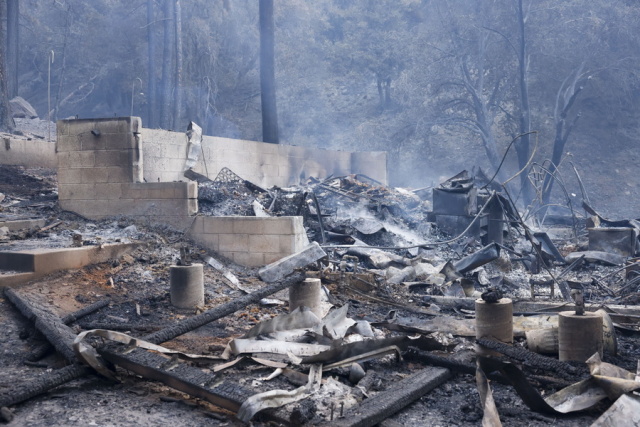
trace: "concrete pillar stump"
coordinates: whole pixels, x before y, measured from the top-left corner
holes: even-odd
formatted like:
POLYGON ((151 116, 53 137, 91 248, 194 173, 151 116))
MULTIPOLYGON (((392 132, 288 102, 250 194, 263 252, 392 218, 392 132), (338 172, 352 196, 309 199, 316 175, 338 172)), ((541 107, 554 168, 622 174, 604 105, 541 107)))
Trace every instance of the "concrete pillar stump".
POLYGON ((194 307, 204 305, 204 289, 203 268, 203 264, 194 264, 185 266, 170 266, 170 290, 171 304, 176 307, 185 309, 194 307))

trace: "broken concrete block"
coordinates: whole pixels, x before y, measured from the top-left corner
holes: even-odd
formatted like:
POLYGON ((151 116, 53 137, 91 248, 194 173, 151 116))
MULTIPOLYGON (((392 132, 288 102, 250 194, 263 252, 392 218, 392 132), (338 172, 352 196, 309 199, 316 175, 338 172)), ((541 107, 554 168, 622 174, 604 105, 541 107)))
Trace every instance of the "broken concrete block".
POLYGON ((304 267, 326 256, 326 254, 317 242, 314 242, 302 250, 296 253, 283 258, 260 269, 259 271, 259 275, 262 280, 266 282, 275 282, 281 280, 296 269, 304 267))

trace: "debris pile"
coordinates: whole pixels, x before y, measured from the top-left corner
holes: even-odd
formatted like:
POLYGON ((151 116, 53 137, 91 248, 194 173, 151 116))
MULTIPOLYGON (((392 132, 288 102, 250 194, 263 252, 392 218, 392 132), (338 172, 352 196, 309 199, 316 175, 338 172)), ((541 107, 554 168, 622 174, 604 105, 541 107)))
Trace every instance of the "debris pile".
MULTIPOLYGON (((188 170, 186 176, 199 182, 200 212, 211 215, 302 216, 311 245, 302 251, 257 270, 240 267, 185 240, 179 232, 127 222, 124 218, 93 223, 45 204, 47 221, 33 231, 10 232, 3 250, 54 240, 71 248, 78 233, 81 246, 101 245, 108 240, 136 241, 143 244, 131 252, 109 262, 60 273, 18 288, 5 287, 0 318, 8 327, 7 338, 0 342, 10 368, 0 378, 0 405, 5 420, 40 411, 36 397, 66 382, 97 374, 114 382, 91 385, 114 405, 133 405, 122 401, 123 390, 135 390, 126 400, 153 401, 154 410, 175 413, 175 402, 193 402, 169 422, 195 423, 204 415, 217 421, 274 422, 289 425, 375 425, 388 419, 403 424, 516 425, 554 422, 558 425, 621 425, 638 414, 639 309, 640 277, 637 219, 615 221, 604 218, 585 202, 584 217, 571 219, 568 225, 524 221, 505 190, 481 184, 465 171, 434 189, 393 189, 360 175, 311 180, 305 186, 263 189, 224 169, 214 181, 188 170), (188 309, 172 304, 171 268, 196 266, 205 289, 188 309)), ((4 187, 0 223, 15 219, 35 204, 17 204, 18 193, 4 187)))

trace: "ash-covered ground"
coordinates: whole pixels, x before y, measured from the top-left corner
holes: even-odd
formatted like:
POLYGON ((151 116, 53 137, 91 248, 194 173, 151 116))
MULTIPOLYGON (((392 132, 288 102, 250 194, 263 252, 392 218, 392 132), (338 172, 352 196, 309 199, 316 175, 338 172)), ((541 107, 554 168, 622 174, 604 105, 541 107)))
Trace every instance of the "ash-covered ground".
MULTIPOLYGON (((430 198, 422 192, 384 188, 362 176, 309 182, 306 187, 261 189, 240 182, 209 185, 210 192, 201 191, 201 211, 205 214, 256 214, 256 210, 273 215, 303 215, 310 240, 341 247, 327 250, 328 258, 306 269, 310 275, 324 275, 328 300, 336 309, 348 305, 347 318, 372 324, 374 338, 425 335, 435 347, 428 353, 475 368, 474 338, 455 332, 418 332, 382 326, 391 319, 409 320, 416 324, 443 317, 471 321, 474 312, 458 304, 441 304, 438 297, 465 298, 465 288, 441 276, 441 265, 474 254, 484 245, 475 239, 462 239, 443 245, 435 243, 449 239, 429 222, 430 198), (358 243, 384 248, 378 256, 350 251, 347 245, 358 243), (346 273, 369 275, 366 280, 344 280, 346 273)), ((119 259, 71 271, 61 272, 17 288, 17 293, 61 317, 98 301, 108 299, 110 305, 71 324, 75 332, 90 329, 110 329, 141 337, 241 297, 268 285, 261 281, 257 270, 238 266, 187 241, 182 234, 160 226, 150 227, 122 217, 93 222, 57 208, 55 172, 50 170, 0 167, 1 218, 46 218, 49 229, 5 232, 0 241, 0 251, 40 247, 72 247, 74 235, 81 234, 86 246, 112 242, 138 242, 141 246, 119 259), (169 269, 181 259, 185 247, 189 249, 186 261, 204 263, 205 304, 194 310, 179 310, 171 305, 169 290, 169 269), (207 255, 223 263, 223 272, 206 263, 207 255), (241 286, 236 286, 225 271, 236 277, 241 286)), ((229 411, 119 368, 119 383, 94 375, 85 376, 2 411, 9 426, 133 425, 244 425, 229 411)), ((323 372, 323 388, 308 398, 284 407, 298 423, 312 425, 340 420, 341 402, 356 405, 375 396, 393 384, 431 365, 407 354, 400 358, 390 355, 361 362, 366 377, 357 382, 350 378, 350 369, 342 367, 323 372)), ((52 350, 42 359, 32 360, 32 353, 47 341, 7 298, 0 298, 0 321, 6 328, 0 339, 3 369, 0 373, 0 397, 10 394, 68 364, 52 350)), ((474 375, 452 368, 452 378, 386 420, 383 425, 481 426, 483 414, 474 375)), ((543 284, 549 274, 558 275, 568 266, 552 264, 533 275, 524 260, 533 252, 516 223, 512 225, 498 258, 464 275, 466 292, 475 298, 490 287, 517 301, 531 299, 531 278, 543 284)), ((259 323, 288 313, 288 294, 285 290, 163 344, 172 349, 209 356, 220 356, 231 340, 242 336, 259 323)), ((589 410, 566 416, 542 414, 529 409, 511 386, 494 379, 490 386, 503 424, 517 426, 581 426, 593 423, 612 403, 606 399, 589 410)), ((583 284, 586 302, 604 305, 637 304, 638 289, 619 267, 586 262, 568 273, 567 279, 583 284)), ((246 360, 218 373, 214 367, 223 361, 194 365, 215 378, 227 380, 259 392, 300 388, 295 376, 281 375, 266 381, 275 369, 246 360)), ((618 355, 604 353, 604 360, 635 373, 640 350, 637 340, 638 328, 631 323, 617 330, 618 355)), ((571 380, 549 381, 554 375, 516 361, 542 396, 549 396, 571 380)), ((577 240, 569 227, 559 227, 554 242, 563 255, 586 248, 586 231, 581 227, 577 240)), ((549 287, 537 286, 537 300, 565 305, 558 289, 552 298, 549 287)), ((288 363, 291 370, 307 374, 308 366, 288 363)), ((524 337, 516 336, 514 347, 527 348, 524 337)), ((262 355, 281 362, 287 357, 262 355)), ((253 425, 269 424, 260 417, 253 425)), ((584 379, 583 371, 575 379, 584 379)))

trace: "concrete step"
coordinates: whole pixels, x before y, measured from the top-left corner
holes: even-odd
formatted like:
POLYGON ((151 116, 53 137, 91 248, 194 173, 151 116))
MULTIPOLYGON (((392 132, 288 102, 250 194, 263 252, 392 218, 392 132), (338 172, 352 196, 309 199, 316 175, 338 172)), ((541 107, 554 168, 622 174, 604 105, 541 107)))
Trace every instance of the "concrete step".
POLYGON ((7 227, 9 231, 15 231, 19 230, 26 229, 30 230, 37 229, 44 227, 46 223, 46 219, 4 219, 0 218, 0 228, 7 227))
POLYGON ((0 271, 0 288, 7 286, 13 286, 37 279, 54 272, 63 270, 78 269, 88 265, 100 263, 119 258, 137 247, 139 243, 115 243, 93 246, 66 248, 46 248, 18 251, 12 251, 0 252, 0 269, 6 272, 0 271))

